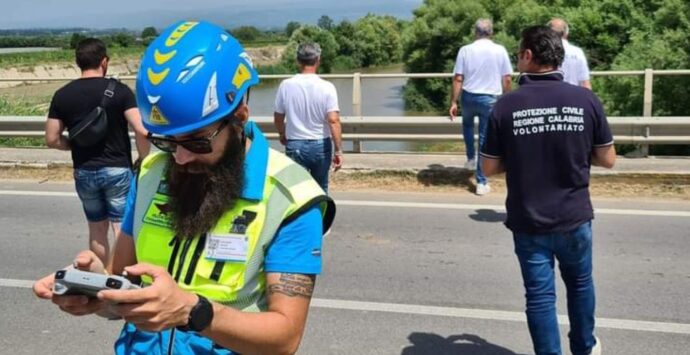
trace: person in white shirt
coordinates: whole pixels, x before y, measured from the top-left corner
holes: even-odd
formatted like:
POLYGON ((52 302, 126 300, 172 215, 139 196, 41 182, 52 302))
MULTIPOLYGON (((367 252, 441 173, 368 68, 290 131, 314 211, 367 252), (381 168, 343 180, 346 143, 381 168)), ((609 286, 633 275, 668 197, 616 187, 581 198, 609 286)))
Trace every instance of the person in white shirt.
POLYGON ((454 70, 454 78, 452 88, 451 105, 449 111, 450 119, 454 120, 457 115, 458 105, 458 98, 461 97, 463 128, 463 134, 467 157, 466 169, 476 169, 476 195, 483 195, 490 192, 488 181, 482 172, 481 165, 477 163, 476 150, 474 144, 474 117, 479 116, 479 148, 483 144, 485 136, 487 123, 493 106, 500 94, 510 91, 512 68, 508 54, 504 46, 494 43, 491 39, 493 32, 493 25, 490 19, 478 19, 475 25, 475 41, 468 45, 463 46, 458 53, 454 70))
POLYGON ((568 41, 569 29, 568 23, 564 19, 558 18, 554 18, 549 21, 548 26, 558 34, 562 40, 565 53, 565 57, 563 63, 560 68, 564 75, 564 81, 574 85, 578 85, 591 90, 590 74, 586 57, 582 49, 572 44, 568 41))
POLYGON ((304 43, 299 46, 297 52, 297 59, 301 73, 283 81, 280 85, 275 99, 274 122, 280 137, 280 143, 286 146, 286 154, 299 164, 306 168, 323 189, 328 193, 328 175, 332 163, 335 172, 342 167, 343 160, 341 128, 337 92, 333 84, 320 78, 316 73, 320 63, 321 47, 316 43, 304 43))

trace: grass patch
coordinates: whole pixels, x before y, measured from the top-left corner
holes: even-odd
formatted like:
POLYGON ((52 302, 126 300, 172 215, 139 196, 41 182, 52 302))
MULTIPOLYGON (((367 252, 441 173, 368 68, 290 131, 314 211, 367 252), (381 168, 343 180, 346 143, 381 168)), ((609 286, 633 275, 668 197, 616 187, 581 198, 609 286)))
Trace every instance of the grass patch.
MULTIPOLYGON (((21 100, 9 99, 5 96, 0 96, 0 116, 28 116, 45 115, 45 110, 41 104, 33 104, 21 100)), ((39 137, 0 137, 0 146, 5 147, 45 147, 44 139, 39 137)))
POLYGON ((32 137, 0 137, 0 147, 25 148, 31 148, 46 147, 44 138, 32 137))
POLYGON ((30 116, 43 115, 46 113, 44 109, 42 104, 35 104, 22 100, 15 99, 11 99, 4 95, 0 95, 0 116, 30 116))
POLYGON ((420 143, 416 145, 416 152, 437 153, 441 152, 446 153, 448 152, 457 153, 465 152, 465 146, 463 142, 441 142, 437 143, 420 143))
MULTIPOLYGON (((474 192, 475 185, 473 173, 461 168, 443 168, 441 169, 426 169, 418 172, 412 171, 399 171, 345 172, 332 174, 329 189, 336 191, 363 191, 370 190, 400 192, 420 192, 453 193, 465 194, 474 192)), ((681 200, 690 201, 690 176, 684 175, 662 174, 614 174, 612 175, 595 175, 591 177, 590 191, 591 195, 596 197, 617 198, 640 198, 681 200)), ((504 195, 507 191, 504 176, 489 178, 493 194, 504 195)))

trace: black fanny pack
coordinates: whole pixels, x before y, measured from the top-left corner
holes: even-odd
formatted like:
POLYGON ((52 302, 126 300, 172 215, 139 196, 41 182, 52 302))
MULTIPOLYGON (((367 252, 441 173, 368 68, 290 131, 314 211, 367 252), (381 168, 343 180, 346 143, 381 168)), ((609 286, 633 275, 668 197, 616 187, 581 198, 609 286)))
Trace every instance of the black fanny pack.
POLYGON ((80 147, 86 147, 93 146, 105 140, 108 128, 108 121, 105 107, 107 103, 114 95, 114 91, 117 84, 116 80, 110 79, 107 87, 103 94, 100 105, 81 118, 76 125, 68 129, 68 139, 70 143, 80 147))

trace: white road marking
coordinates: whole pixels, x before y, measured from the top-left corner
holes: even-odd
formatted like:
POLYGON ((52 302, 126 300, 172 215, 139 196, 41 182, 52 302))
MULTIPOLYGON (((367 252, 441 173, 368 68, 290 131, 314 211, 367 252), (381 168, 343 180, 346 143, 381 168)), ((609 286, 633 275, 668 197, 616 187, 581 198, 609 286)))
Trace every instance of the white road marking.
POLYGON ((29 280, 7 279, 1 279, 0 277, 0 287, 4 287, 25 288, 32 288, 34 281, 29 280))
MULTIPOLYGON (((480 209, 493 210, 499 212, 505 212, 505 207, 501 205, 469 204, 435 203, 403 202, 370 201, 364 200, 337 200, 336 203, 341 206, 372 207, 409 208, 457 210, 476 210, 480 209)), ((690 217, 690 211, 654 210, 626 209, 618 209, 596 208, 594 214, 609 215, 647 216, 668 217, 690 217)), ((0 195, 17 196, 59 197, 77 197, 77 194, 72 192, 40 191, 0 190, 0 195)))
MULTIPOLYGON (((357 311, 367 311, 391 313, 449 317, 498 321, 526 322, 525 314, 521 312, 475 309, 404 304, 386 303, 314 298, 311 302, 311 306, 317 308, 357 311)), ((625 319, 603 318, 596 318, 596 327, 621 330, 668 333, 690 335, 690 324, 631 320, 625 319)), ((34 281, 28 280, 6 279, 0 278, 0 287, 31 288, 34 281)), ((558 319, 559 325, 569 325, 567 316, 559 315, 558 319)))
POLYGON ((31 191, 9 190, 0 190, 0 195, 19 196, 27 196, 50 197, 78 197, 77 193, 71 192, 65 192, 43 191, 31 191))

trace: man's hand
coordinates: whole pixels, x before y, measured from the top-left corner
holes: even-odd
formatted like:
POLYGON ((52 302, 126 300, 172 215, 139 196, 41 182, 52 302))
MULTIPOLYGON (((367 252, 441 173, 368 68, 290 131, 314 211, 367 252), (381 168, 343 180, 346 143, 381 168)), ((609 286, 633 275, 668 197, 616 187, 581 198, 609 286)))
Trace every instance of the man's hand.
POLYGON ((194 294, 183 291, 165 269, 145 263, 141 263, 125 268, 129 275, 136 276, 147 275, 153 278, 153 283, 148 287, 135 290, 106 290, 98 292, 98 298, 102 301, 112 303, 110 311, 122 317, 127 321, 133 323, 138 329, 155 332, 187 324, 189 315, 193 307, 198 301, 198 297, 194 294))
MULTIPOLYGON (((54 278, 54 274, 50 274, 35 282, 33 286, 33 291, 36 296, 40 298, 50 300, 55 304, 63 311, 76 316, 80 316, 95 313, 102 309, 103 304, 100 300, 81 295, 59 296, 53 294, 54 278)), ((100 259, 91 250, 86 250, 77 255, 74 261, 73 265, 76 269, 100 273, 104 273, 105 269, 100 259)))
POLYGON ((285 133, 279 133, 279 140, 280 142, 284 147, 287 143, 287 139, 285 133))
POLYGON ((333 170, 334 172, 339 170, 342 168, 343 162, 343 157, 342 152, 336 152, 333 157, 332 163, 333 165, 333 170))
POLYGON ((453 102, 450 107, 449 112, 449 118, 451 121, 455 121, 454 120, 457 115, 458 108, 457 103, 453 102))

